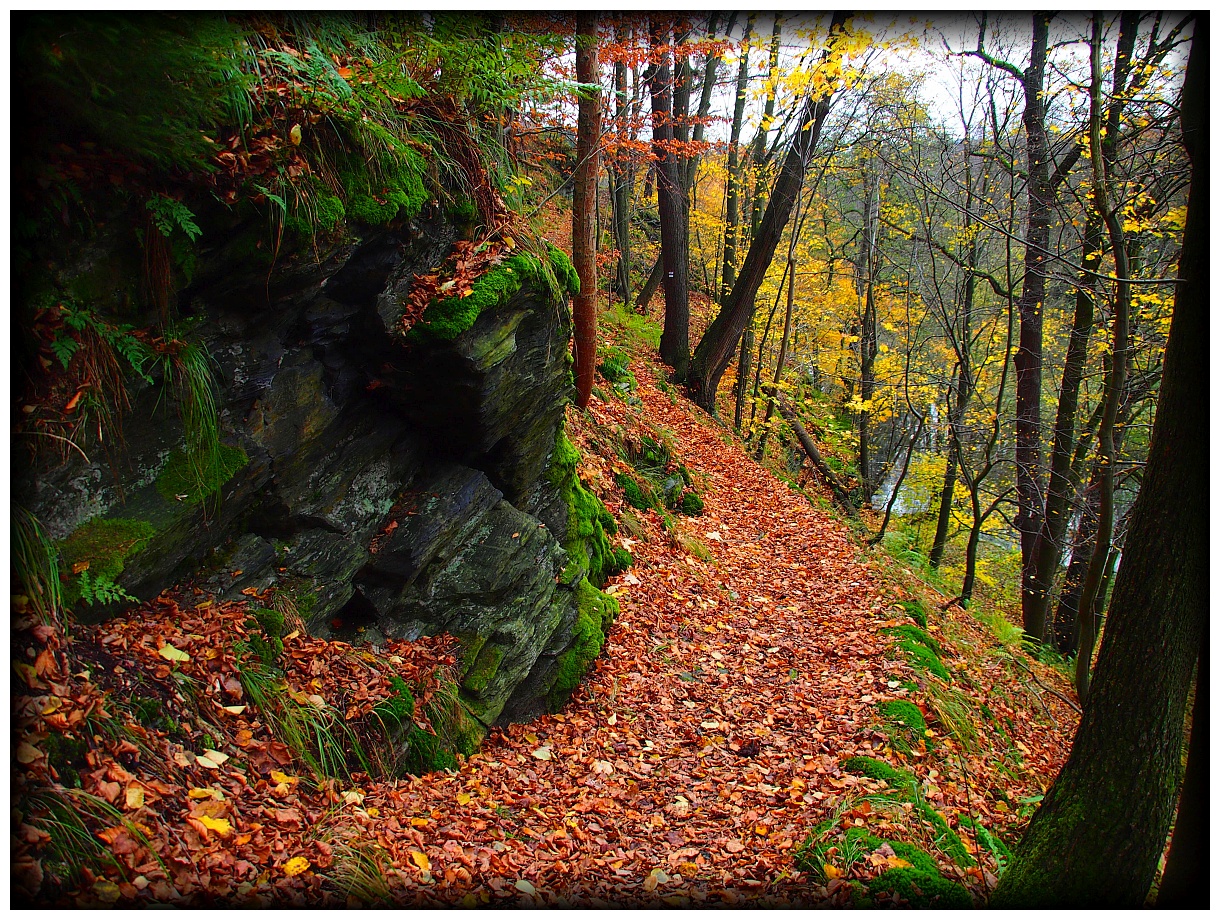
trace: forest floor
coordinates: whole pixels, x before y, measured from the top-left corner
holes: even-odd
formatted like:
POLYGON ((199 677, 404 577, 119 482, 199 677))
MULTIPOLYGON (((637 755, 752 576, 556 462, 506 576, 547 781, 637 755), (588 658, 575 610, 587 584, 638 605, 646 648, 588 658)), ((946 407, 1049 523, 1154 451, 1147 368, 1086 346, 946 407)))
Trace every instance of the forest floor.
MULTIPOLYGON (((493 731, 480 750, 454 770, 399 780, 314 780, 244 704, 231 645, 246 614, 188 589, 146 605, 132 617, 76 629, 70 642, 52 628, 20 621, 14 634, 16 759, 14 798, 57 796, 85 816, 82 834, 103 840, 115 863, 85 865, 72 885, 42 889, 75 906, 176 901, 241 905, 393 901, 411 905, 846 905, 865 896, 900 904, 930 893, 899 884, 913 844, 931 856, 939 873, 983 904, 1002 860, 1066 756, 1077 720, 1067 679, 1000 640, 986 622, 946 601, 805 496, 746 457, 738 440, 665 385, 661 365, 634 358, 635 402, 595 398, 587 415, 569 409, 569 433, 586 454, 579 473, 625 523, 619 533, 636 563, 607 586, 623 607, 601 655, 563 712, 493 731), (612 478, 628 467, 618 455, 588 445, 649 433, 666 439, 703 494, 704 514, 685 518, 625 509, 612 478), (107 736, 98 728, 115 694, 131 696, 133 674, 150 684, 172 672, 213 700, 216 712, 177 719, 173 736, 136 724, 107 736), (49 780, 55 732, 96 733, 78 761, 81 789, 70 793, 49 780), (927 725, 904 724, 894 700, 914 703, 927 725), (906 786, 877 761, 915 777, 906 786)), ((351 704, 389 694, 387 685, 351 647, 290 634, 284 644, 293 695, 346 693, 351 704)), ((64 827, 14 821, 13 879, 17 899, 64 866, 43 865, 51 838, 76 833, 66 816, 64 827)), ((384 649, 406 670, 448 660, 440 642, 384 649)))

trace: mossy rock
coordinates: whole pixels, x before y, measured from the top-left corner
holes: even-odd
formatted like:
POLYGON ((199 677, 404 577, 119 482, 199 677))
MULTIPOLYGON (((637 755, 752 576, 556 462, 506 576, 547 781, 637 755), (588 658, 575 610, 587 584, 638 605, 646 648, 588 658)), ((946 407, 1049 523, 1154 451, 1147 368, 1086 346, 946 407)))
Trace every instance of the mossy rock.
POLYGON ((630 506, 639 510, 648 510, 655 507, 657 503, 650 487, 645 485, 643 486, 627 473, 616 473, 615 482, 623 491, 624 499, 630 506))
POLYGON ((480 642, 480 649, 462 679, 462 688, 467 691, 477 696, 483 692, 498 669, 505 655, 504 649, 500 646, 492 643, 480 642))
POLYGON ((58 544, 64 603, 69 609, 81 599, 80 573, 87 570, 93 583, 115 583, 124 569, 125 560, 145 546, 155 534, 154 526, 147 521, 117 518, 98 517, 87 522, 58 544))
POLYGON ((681 512, 690 516, 698 516, 703 514, 704 508, 704 504, 701 497, 697 492, 691 491, 687 491, 682 494, 678 507, 681 512))
POLYGON ((943 655, 943 648, 938 641, 929 634, 924 628, 911 624, 901 624, 896 626, 888 627, 881 630, 883 633, 923 645, 939 656, 943 655))
POLYGON ((158 492, 168 501, 196 505, 218 492, 249 461, 246 452, 240 448, 220 444, 213 462, 203 465, 192 464, 183 450, 174 450, 156 482, 158 492))
POLYGON ((348 196, 345 208, 347 218, 373 226, 385 226, 400 217, 411 218, 418 214, 430 197, 424 181, 427 171, 426 161, 417 153, 410 150, 401 151, 396 169, 381 177, 375 176, 362 165, 348 164, 353 167, 344 172, 342 178, 348 196))
POLYGON ((480 315, 505 303, 525 286, 546 290, 550 286, 547 269, 554 274, 562 290, 579 289, 579 282, 569 260, 560 250, 550 247, 550 265, 546 267, 540 259, 527 253, 517 253, 480 277, 465 296, 448 296, 435 299, 426 308, 421 318, 408 333, 408 340, 418 342, 428 340, 452 341, 472 327, 480 315))
POLYGON ((547 474, 548 481, 556 490, 567 508, 568 514, 566 534, 562 545, 569 559, 560 580, 566 584, 576 584, 583 575, 596 585, 601 585, 617 565, 607 534, 607 522, 611 525, 609 532, 614 533, 613 519, 602 502, 582 485, 576 473, 579 452, 566 436, 561 424, 557 429, 555 442, 547 474))
POLYGON ((618 602, 596 588, 585 578, 576 587, 577 618, 574 629, 572 646, 558 658, 556 676, 549 693, 550 702, 553 708, 559 708, 577 687, 582 676, 600 652, 604 643, 606 633, 619 612, 618 602))

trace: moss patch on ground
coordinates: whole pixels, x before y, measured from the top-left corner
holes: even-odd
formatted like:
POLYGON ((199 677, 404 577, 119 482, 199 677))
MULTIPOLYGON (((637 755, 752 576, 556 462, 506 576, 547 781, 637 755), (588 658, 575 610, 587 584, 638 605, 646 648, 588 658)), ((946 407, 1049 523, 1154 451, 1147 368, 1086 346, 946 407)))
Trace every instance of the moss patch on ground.
POLYGON ((87 571, 93 583, 116 583, 127 558, 144 547, 155 534, 154 526, 146 521, 117 518, 94 518, 83 525, 58 544, 60 556, 60 570, 63 574, 63 595, 65 606, 71 608, 81 597, 80 574, 87 571))
POLYGON ((904 653, 911 667, 934 675, 945 681, 951 681, 951 676, 941 659, 943 652, 942 646, 921 627, 911 624, 902 625, 885 628, 882 632, 895 636, 898 648, 904 653))
POLYGON ((218 449, 215 463, 209 468, 200 469, 197 465, 191 463, 184 451, 173 450, 166 466, 156 481, 157 490, 168 502, 182 501, 189 505, 199 504, 219 491, 249 461, 246 452, 239 448, 221 444, 218 449))

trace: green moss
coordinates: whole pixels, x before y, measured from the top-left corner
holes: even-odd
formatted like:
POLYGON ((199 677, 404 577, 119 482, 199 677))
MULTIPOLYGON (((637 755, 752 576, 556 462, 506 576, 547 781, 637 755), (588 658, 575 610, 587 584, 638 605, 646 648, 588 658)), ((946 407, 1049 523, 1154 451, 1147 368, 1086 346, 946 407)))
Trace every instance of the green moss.
POLYGON ((243 449, 221 444, 218 449, 216 462, 211 469, 201 471, 189 461, 185 452, 178 450, 173 451, 165 468, 157 479, 156 485, 159 493, 169 502, 182 501, 190 505, 198 504, 214 494, 248 463, 248 456, 243 449))
POLYGON ((279 611, 263 608, 253 608, 250 612, 256 623, 268 637, 282 638, 286 632, 284 615, 279 611))
POLYGON ((704 508, 703 502, 699 494, 693 491, 688 491, 683 494, 679 503, 679 509, 685 514, 693 516, 702 515, 704 508))
POLYGON ((841 766, 848 771, 886 782, 897 794, 899 800, 913 803, 917 813, 935 829, 937 846, 959 865, 973 865, 974 861, 963 845, 961 840, 939 813, 921 797, 917 795, 918 784, 913 775, 896 769, 884 762, 870 757, 857 756, 845 760, 841 766))
POLYGON ((612 551, 603 522, 609 513, 602 502, 582 485, 576 473, 579 452, 567 438, 562 425, 557 428, 556 440, 547 474, 548 481, 558 492, 568 509, 568 524, 563 546, 569 561, 560 580, 567 584, 574 584, 584 573, 594 585, 602 585, 615 564, 612 551))
POLYGON ((528 283, 536 283, 540 276, 540 262, 528 254, 516 254, 486 273, 476 281, 467 295, 438 298, 430 303, 409 334, 410 340, 421 341, 428 338, 445 341, 451 341, 472 327, 481 314, 504 303, 528 283))
POLYGON ((459 685, 447 681, 435 691, 426 709, 427 716, 444 750, 469 756, 477 750, 485 733, 484 729, 470 713, 461 699, 459 685))
POLYGON ((913 668, 930 673, 947 682, 951 680, 951 675, 935 652, 926 646, 905 640, 898 642, 898 646, 907 656, 908 662, 913 668))
POLYGON ((643 486, 627 473, 616 473, 615 482, 623 490, 625 502, 639 510, 647 510, 656 506, 656 499, 652 495, 651 487, 643 486))
POLYGON ((901 724, 919 735, 923 735, 927 728, 926 722, 919 708, 914 704, 906 700, 892 700, 878 703, 877 708, 883 718, 888 722, 901 724))
POLYGON ((933 907, 938 908, 969 909, 973 907, 972 899, 964 887, 943 877, 937 872, 928 873, 912 867, 887 870, 866 884, 869 892, 875 896, 882 892, 898 892, 912 907, 921 908, 933 907))
POLYGON ((612 548, 610 574, 617 574, 627 570, 634 564, 634 559, 631 553, 625 549, 620 547, 612 548))
POLYGON ((898 602, 899 606, 903 608, 912 619, 917 623, 919 627, 926 630, 928 620, 927 611, 923 603, 917 599, 905 599, 898 602))
POLYGON ((606 633, 619 611, 617 601, 591 585, 587 579, 582 579, 575 589, 578 615, 575 626, 572 646, 560 656, 555 680, 549 693, 549 700, 553 708, 559 708, 576 688, 588 667, 601 651, 606 633))
POLYGON ((81 597, 79 574, 70 574, 78 567, 87 570, 95 583, 103 581, 116 582, 128 557, 143 548, 154 535, 155 531, 152 525, 145 521, 117 518, 95 518, 87 522, 58 544, 60 559, 59 571, 63 574, 63 595, 65 606, 71 608, 81 597))
POLYGON ((325 194, 318 196, 315 202, 315 212, 317 225, 324 230, 332 230, 345 220, 346 211, 342 200, 334 195, 325 194))
POLYGON ((364 168, 364 164, 350 164, 351 168, 342 175, 343 183, 348 195, 345 214, 352 220, 375 226, 385 226, 401 216, 407 218, 413 217, 420 212, 429 197, 424 181, 427 167, 422 157, 413 151, 407 150, 402 152, 395 169, 381 177, 374 176, 364 168))
POLYGON ((897 769, 885 762, 874 758, 863 756, 856 756, 846 759, 841 765, 842 769, 874 779, 885 782, 896 791, 903 792, 914 787, 916 782, 915 778, 912 774, 897 769))
POLYGON ((456 223, 475 223, 480 217, 477 205, 472 199, 466 198, 450 200, 447 209, 448 216, 456 223))
POLYGON ((1012 851, 1002 839, 990 831, 987 827, 968 815, 964 815, 959 818, 959 826, 974 832, 980 845, 990 851, 996 860, 999 867, 1002 871, 1012 860, 1012 851))
POLYGON ((573 296, 580 294, 580 281, 575 269, 566 253, 554 246, 548 243, 547 247, 550 259, 551 267, 563 290, 573 296))
POLYGON ((486 687, 491 678, 497 671, 505 653, 503 648, 493 644, 481 643, 481 649, 463 678, 462 687, 471 693, 477 695, 481 693, 486 687))
POLYGON ((390 728, 410 721, 414 714, 416 705, 414 697, 405 681, 396 675, 390 677, 390 684, 394 694, 387 699, 379 702, 374 706, 372 711, 385 727, 390 728))
POLYGON ((939 656, 943 654, 943 647, 923 628, 910 624, 900 624, 902 625, 884 628, 882 632, 923 645, 939 656))

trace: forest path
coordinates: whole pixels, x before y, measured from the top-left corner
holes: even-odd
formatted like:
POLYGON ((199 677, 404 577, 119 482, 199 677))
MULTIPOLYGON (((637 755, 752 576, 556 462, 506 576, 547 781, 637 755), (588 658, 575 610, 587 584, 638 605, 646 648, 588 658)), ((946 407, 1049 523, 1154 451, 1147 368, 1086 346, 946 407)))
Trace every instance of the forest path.
MULTIPOLYGON (((474 873, 493 889, 535 892, 538 903, 697 903, 808 904, 836 898, 794 872, 793 851, 814 824, 827 817, 835 791, 858 782, 838 769, 845 757, 879 752, 887 739, 869 728, 875 698, 885 691, 883 641, 876 631, 902 612, 888 609, 887 592, 861 561, 847 530, 742 454, 740 446, 720 440, 717 427, 683 399, 671 400, 647 372, 637 373, 643 418, 674 433, 677 453, 700 481, 706 513, 677 523, 708 548, 712 559, 702 562, 667 540, 655 511, 646 514, 649 539, 631 545, 637 564, 610 587, 623 605, 601 657, 563 712, 495 733, 456 776, 433 775, 393 789, 371 789, 365 805, 380 804, 382 812, 443 815, 435 835, 492 871, 474 873), (495 826, 511 837, 493 844, 495 826)), ((628 424, 625 404, 594 401, 591 414, 599 424, 628 424)), ((582 474, 597 479, 599 461, 588 457, 582 474)), ((433 851, 436 839, 425 833, 416 842, 433 851)), ((410 866, 410 853, 400 852, 398 864, 410 866)), ((432 856, 433 872, 445 857, 432 856)), ((603 477, 613 476, 602 457, 603 477)))

